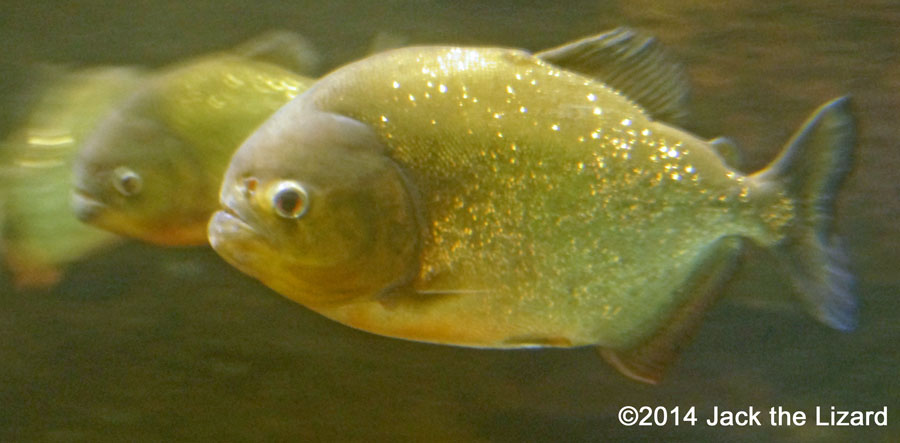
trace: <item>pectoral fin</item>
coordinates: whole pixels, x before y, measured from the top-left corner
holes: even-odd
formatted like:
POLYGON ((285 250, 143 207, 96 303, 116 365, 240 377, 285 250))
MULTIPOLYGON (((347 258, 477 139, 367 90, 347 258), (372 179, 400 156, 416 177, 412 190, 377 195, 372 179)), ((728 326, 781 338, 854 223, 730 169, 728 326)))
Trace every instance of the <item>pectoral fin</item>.
POLYGON ((600 348, 600 352, 604 359, 626 376, 638 381, 654 384, 660 381, 665 371, 677 357, 692 337, 702 319, 703 315, 714 302, 719 294, 721 287, 732 273, 737 263, 741 247, 741 239, 736 237, 725 237, 712 244, 707 253, 698 260, 695 270, 681 286, 673 294, 673 298, 685 300, 684 304, 677 308, 663 327, 642 343, 632 349, 618 350, 600 348))
POLYGON ((534 55, 545 61, 566 69, 594 78, 617 90, 642 107, 653 117, 670 123, 683 124, 688 116, 687 105, 690 87, 688 79, 682 66, 652 37, 626 27, 620 27, 613 30, 558 47, 539 52, 534 55))
POLYGON ((398 287, 390 288, 375 297, 385 308, 393 309, 400 305, 426 307, 455 298, 470 296, 477 296, 482 297, 487 296, 494 291, 483 289, 439 289, 417 290, 407 285, 398 287))

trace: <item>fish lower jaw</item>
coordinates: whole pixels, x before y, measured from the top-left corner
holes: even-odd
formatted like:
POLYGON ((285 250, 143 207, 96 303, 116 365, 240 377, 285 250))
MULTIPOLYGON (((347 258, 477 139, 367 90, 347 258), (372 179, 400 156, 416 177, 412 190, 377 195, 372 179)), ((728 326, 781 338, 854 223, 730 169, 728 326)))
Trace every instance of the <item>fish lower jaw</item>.
POLYGON ((81 221, 85 223, 90 223, 96 219, 100 214, 106 210, 107 206, 83 191, 75 189, 70 195, 70 205, 75 216, 81 221))
POLYGON ((260 260, 271 260, 271 254, 264 241, 252 227, 229 209, 223 209, 214 213, 210 219, 207 229, 207 235, 209 243, 215 252, 226 261, 243 272, 258 278, 258 269, 260 260))
POLYGON ((225 246, 228 241, 237 236, 244 236, 249 233, 253 232, 252 228, 231 210, 226 208, 215 212, 210 219, 207 228, 207 233, 210 244, 217 251, 225 246))

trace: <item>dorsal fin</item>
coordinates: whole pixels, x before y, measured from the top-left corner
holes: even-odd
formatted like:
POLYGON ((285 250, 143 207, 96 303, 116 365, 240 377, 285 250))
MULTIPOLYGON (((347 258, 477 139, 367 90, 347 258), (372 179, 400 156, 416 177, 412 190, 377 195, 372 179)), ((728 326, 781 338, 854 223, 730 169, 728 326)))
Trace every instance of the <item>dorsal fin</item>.
POLYGON ((240 56, 273 64, 299 74, 311 75, 316 74, 320 63, 320 56, 307 39, 294 32, 282 30, 274 30, 262 34, 236 46, 230 52, 240 56))
POLYGON ((687 76, 682 66, 651 36, 640 33, 627 27, 620 27, 613 30, 540 52, 534 55, 545 61, 566 69, 594 78, 617 90, 644 108, 653 118, 671 123, 683 124, 688 115, 687 106, 690 88, 687 76))

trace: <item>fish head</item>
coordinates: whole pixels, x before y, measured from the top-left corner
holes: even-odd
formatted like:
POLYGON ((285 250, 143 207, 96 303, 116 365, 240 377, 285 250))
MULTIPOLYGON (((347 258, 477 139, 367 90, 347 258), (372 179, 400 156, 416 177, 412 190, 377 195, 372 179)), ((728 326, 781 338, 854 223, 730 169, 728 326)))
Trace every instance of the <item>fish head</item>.
POLYGON ((153 117, 152 108, 131 103, 108 114, 84 143, 73 164, 72 208, 79 220, 118 234, 154 243, 175 245, 205 243, 205 224, 215 205, 215 190, 204 184, 202 167, 191 157, 189 147, 159 119, 153 117))
POLYGON ((421 225, 415 199, 402 170, 385 154, 385 148, 369 127, 348 117, 312 110, 296 112, 292 103, 278 112, 249 137, 233 156, 220 191, 221 209, 211 218, 208 229, 210 244, 226 261, 281 293, 307 306, 339 302, 359 297, 377 295, 410 279, 417 262, 421 225))

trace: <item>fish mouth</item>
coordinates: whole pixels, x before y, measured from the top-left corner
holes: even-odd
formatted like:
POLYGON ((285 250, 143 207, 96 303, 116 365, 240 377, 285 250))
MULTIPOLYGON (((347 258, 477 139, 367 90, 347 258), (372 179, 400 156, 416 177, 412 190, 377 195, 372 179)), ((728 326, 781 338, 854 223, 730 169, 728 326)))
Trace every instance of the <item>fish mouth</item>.
POLYGON ((226 207, 213 214, 208 224, 207 231, 208 240, 214 251, 230 264, 245 273, 258 278, 258 274, 267 263, 271 263, 275 256, 273 250, 268 245, 264 237, 257 232, 252 225, 246 222, 231 208, 226 207))
POLYGON ((109 206, 96 199, 84 190, 76 189, 70 193, 70 205, 77 219, 85 223, 90 223, 96 220, 109 206))
POLYGON ((231 209, 226 207, 215 212, 210 219, 208 226, 208 236, 213 247, 216 248, 216 243, 225 242, 238 237, 243 237, 251 234, 256 235, 255 230, 239 216, 236 212, 231 209))

